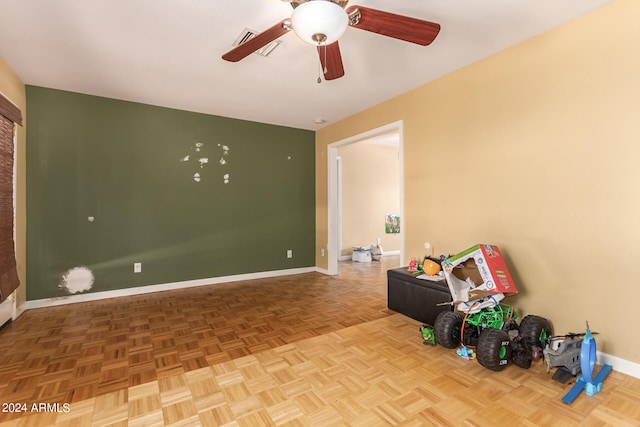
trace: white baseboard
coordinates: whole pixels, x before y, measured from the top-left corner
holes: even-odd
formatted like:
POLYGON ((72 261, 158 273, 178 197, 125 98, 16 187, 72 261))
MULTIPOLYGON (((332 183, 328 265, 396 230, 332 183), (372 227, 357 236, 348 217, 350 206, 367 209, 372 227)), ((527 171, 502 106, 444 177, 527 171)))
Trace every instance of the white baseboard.
POLYGON ((16 315, 14 319, 13 320, 17 319, 20 316, 26 311, 27 307, 26 301, 25 303, 21 303, 23 304, 19 306, 17 306, 16 311, 16 315))
POLYGON ((385 250, 383 254, 383 256, 395 256, 400 255, 400 250, 391 251, 387 251, 385 250))
POLYGON ((21 308, 28 309, 32 309, 84 302, 150 293, 171 290, 233 282, 239 281, 284 276, 318 271, 315 267, 306 267, 300 268, 253 273, 185 281, 120 289, 116 290, 73 295, 68 296, 27 301, 21 308))
POLYGON ((612 366, 613 370, 617 371, 630 376, 640 379, 640 364, 633 362, 611 355, 605 353, 597 352, 597 364, 602 365, 607 364, 612 366))
POLYGON ((326 275, 332 275, 329 272, 329 270, 324 268, 316 267, 315 270, 317 272, 326 275))
POLYGON ((10 321, 15 320, 16 316, 16 307, 14 294, 12 294, 1 303, 0 304, 0 326, 1 326, 10 321))

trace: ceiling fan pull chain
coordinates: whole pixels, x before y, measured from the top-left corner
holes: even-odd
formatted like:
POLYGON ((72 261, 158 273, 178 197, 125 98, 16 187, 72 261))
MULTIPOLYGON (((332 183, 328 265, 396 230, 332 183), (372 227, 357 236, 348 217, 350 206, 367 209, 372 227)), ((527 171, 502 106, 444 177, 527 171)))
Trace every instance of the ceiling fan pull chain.
POLYGON ((325 63, 324 70, 323 69, 325 75, 328 71, 327 66, 327 46, 325 41, 324 50, 324 65, 325 63))
MULTIPOLYGON (((318 75, 317 82, 319 85, 322 81, 322 77, 321 77, 323 73, 322 72, 322 62, 319 57, 318 71, 318 75)), ((321 46, 320 41, 319 39, 317 42, 317 49, 320 50, 321 46)), ((326 63, 326 56, 325 58, 325 65, 326 63)), ((326 54, 326 48, 325 50, 325 56, 326 54)))

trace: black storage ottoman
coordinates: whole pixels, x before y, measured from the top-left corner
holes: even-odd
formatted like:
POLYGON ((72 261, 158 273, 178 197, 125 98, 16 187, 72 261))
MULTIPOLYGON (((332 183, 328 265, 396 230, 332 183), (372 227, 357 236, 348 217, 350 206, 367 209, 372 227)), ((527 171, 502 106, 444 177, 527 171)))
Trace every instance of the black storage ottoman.
POLYGON ((445 280, 439 281, 434 281, 416 278, 413 274, 407 271, 407 267, 392 269, 387 271, 388 285, 388 308, 394 311, 405 315, 426 324, 433 325, 438 314, 443 311, 450 311, 454 308, 450 305, 439 306, 436 304, 453 301, 447 284, 445 280))

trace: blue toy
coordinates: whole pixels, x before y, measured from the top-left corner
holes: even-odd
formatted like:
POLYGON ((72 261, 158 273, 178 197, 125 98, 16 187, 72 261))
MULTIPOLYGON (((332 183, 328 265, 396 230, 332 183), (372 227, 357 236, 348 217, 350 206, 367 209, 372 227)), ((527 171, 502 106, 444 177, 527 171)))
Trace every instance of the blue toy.
POLYGON ((572 403, 579 394, 584 389, 588 396, 592 396, 602 390, 602 383, 611 370, 613 366, 604 364, 594 379, 593 375, 596 358, 596 342, 590 330, 587 321, 586 328, 586 332, 581 347, 580 360, 582 375, 578 377, 576 384, 572 388, 563 398, 562 401, 568 404, 572 403))
POLYGON ((456 350, 457 355, 466 359, 466 360, 470 360, 475 358, 475 354, 473 350, 468 348, 463 344, 462 343, 460 348, 456 350))

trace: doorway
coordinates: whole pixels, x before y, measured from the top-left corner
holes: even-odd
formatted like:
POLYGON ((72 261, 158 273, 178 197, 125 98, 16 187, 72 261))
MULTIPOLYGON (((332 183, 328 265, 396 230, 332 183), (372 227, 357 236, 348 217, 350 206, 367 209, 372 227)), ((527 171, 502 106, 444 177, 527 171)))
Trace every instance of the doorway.
MULTIPOLYGON (((396 134, 398 141, 399 169, 399 216, 403 219, 404 176, 403 155, 403 140, 402 121, 397 121, 333 143, 328 145, 328 201, 328 273, 334 275, 338 273, 338 261, 340 256, 341 244, 340 238, 342 229, 340 210, 341 209, 340 196, 342 188, 341 181, 341 168, 338 153, 338 148, 391 134, 396 134)), ((400 226, 400 263, 404 258, 404 227, 400 226)))

